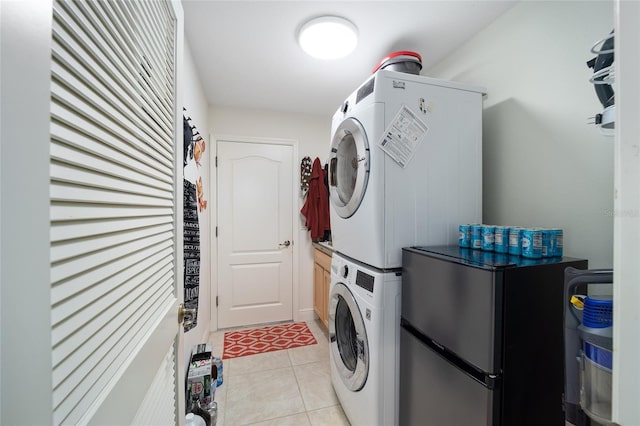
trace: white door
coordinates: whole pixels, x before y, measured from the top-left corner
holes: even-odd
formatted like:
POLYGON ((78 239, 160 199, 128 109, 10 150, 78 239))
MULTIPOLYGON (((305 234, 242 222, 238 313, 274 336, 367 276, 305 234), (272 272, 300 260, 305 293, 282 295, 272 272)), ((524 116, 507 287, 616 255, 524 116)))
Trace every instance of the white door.
POLYGON ((220 328, 252 324, 289 320, 293 318, 292 307, 293 183, 293 146, 282 144, 217 141, 218 169, 218 323, 220 328))
POLYGON ((180 107, 176 100, 177 60, 180 54, 182 19, 179 3, 157 2, 39 1, 2 4, 3 73, 2 78, 2 275, 2 401, 0 424, 176 424, 184 420, 184 376, 178 360, 184 357, 177 309, 182 296, 181 225, 181 149, 180 107), (32 142, 5 145, 5 135, 11 140, 32 142), (12 54, 5 57, 5 45, 12 54))

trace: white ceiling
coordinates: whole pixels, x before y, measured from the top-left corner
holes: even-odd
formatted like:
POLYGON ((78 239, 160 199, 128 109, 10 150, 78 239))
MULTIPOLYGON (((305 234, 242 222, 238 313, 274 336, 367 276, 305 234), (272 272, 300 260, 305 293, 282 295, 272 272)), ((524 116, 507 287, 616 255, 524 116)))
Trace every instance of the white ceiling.
POLYGON ((263 109, 314 114, 332 115, 341 102, 369 76, 372 70, 385 55, 398 50, 411 50, 420 53, 423 59, 423 71, 439 61, 515 4, 519 0, 374 1, 245 1, 183 0, 185 32, 209 105, 263 109), (296 32, 307 20, 323 15, 336 15, 348 19, 359 28, 359 41, 355 52, 345 58, 332 61, 323 61, 307 56, 299 47, 296 40, 296 32))

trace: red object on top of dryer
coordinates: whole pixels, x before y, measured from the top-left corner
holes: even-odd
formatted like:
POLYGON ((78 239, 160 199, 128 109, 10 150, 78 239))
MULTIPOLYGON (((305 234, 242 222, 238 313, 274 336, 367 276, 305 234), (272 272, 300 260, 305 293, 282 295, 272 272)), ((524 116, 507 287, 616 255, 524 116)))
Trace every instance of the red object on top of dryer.
POLYGON ((384 57, 371 72, 374 73, 380 69, 388 69, 416 74, 418 74, 422 68, 422 56, 416 52, 410 51, 396 51, 384 57))

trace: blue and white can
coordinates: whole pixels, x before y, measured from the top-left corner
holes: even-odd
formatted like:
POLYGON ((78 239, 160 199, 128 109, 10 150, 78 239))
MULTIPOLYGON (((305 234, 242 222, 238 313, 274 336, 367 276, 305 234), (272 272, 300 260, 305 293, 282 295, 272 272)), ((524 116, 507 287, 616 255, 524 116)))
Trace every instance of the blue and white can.
POLYGON ((494 251, 494 236, 495 226, 489 225, 482 225, 481 229, 482 241, 482 250, 487 251, 494 251))
POLYGON ((482 249, 482 225, 478 224, 471 224, 470 227, 470 247, 474 249, 482 249))
POLYGON ((496 226, 494 230, 494 251, 498 253, 508 253, 509 249, 509 232, 510 228, 505 226, 496 226))
POLYGON ((559 228, 554 228, 550 230, 553 232, 554 236, 555 243, 553 249, 553 256, 556 257, 562 257, 563 255, 563 230, 559 228))
POLYGON ((552 257, 554 256, 554 248, 556 241, 555 234, 553 230, 549 229, 541 229, 542 235, 542 249, 541 254, 543 258, 552 257))
POLYGON ((522 253, 522 229, 524 228, 518 227, 509 227, 508 253, 511 255, 520 256, 522 253))
POLYGON ((459 225, 459 236, 458 243, 459 247, 468 248, 470 247, 471 239, 471 232, 470 225, 459 225))
POLYGON ((522 230, 522 235, 521 239, 522 243, 522 256, 527 258, 538 259, 542 257, 542 230, 533 228, 527 228, 522 230))

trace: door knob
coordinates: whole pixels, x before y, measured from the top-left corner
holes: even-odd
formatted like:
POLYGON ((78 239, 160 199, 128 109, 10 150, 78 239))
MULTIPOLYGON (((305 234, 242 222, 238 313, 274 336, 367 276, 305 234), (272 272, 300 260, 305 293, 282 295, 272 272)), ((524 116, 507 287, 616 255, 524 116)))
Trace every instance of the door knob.
POLYGON ((185 316, 189 315, 191 317, 195 316, 196 312, 196 309, 193 309, 185 308, 183 304, 180 304, 178 308, 178 321, 179 323, 183 323, 185 316))
POLYGON ((291 243, 289 240, 285 240, 287 241, 284 241, 284 243, 279 244, 279 247, 288 247, 292 244, 291 243))

